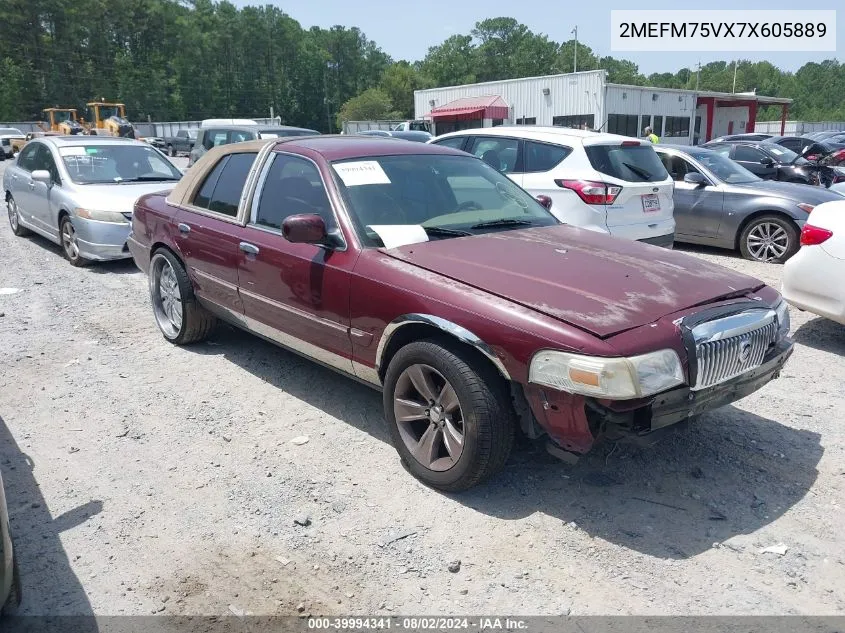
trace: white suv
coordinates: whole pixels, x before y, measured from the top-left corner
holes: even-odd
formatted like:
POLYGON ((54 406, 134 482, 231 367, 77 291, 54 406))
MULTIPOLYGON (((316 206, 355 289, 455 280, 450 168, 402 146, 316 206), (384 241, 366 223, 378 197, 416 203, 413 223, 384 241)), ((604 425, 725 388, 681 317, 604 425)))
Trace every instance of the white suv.
POLYGON ((552 213, 560 220, 571 225, 671 248, 674 238, 675 224, 673 214, 673 181, 649 142, 623 136, 554 127, 500 126, 455 132, 436 137, 431 143, 457 148, 477 156, 506 175, 533 195, 545 195, 552 199, 552 213))

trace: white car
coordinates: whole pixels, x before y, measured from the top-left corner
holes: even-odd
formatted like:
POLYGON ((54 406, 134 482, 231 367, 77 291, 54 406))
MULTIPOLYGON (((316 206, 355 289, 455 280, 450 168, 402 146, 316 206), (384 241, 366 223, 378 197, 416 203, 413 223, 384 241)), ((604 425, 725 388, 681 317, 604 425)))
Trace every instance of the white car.
POLYGON ((468 129, 439 136, 429 142, 459 149, 475 155, 505 174, 531 194, 547 196, 552 200, 551 212, 564 223, 625 238, 671 247, 675 230, 673 194, 675 184, 649 142, 611 134, 554 127, 524 126, 499 126, 492 128, 468 129))
POLYGON ((800 242, 802 246, 797 253, 784 264, 782 294, 786 301, 796 307, 845 325, 845 286, 842 282, 845 277, 845 200, 824 203, 814 208, 802 229, 800 242))

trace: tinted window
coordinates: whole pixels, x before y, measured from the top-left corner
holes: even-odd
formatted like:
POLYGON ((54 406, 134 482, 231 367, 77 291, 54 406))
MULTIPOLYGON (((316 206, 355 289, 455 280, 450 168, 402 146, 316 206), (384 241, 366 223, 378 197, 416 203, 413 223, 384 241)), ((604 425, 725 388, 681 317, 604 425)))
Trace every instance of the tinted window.
POLYGON ((248 174, 256 157, 256 153, 241 153, 230 155, 217 180, 208 208, 212 211, 233 217, 237 215, 238 207, 248 174))
POLYGON ((690 121, 689 117, 677 117, 669 116, 666 117, 663 136, 670 138, 687 138, 689 135, 689 125, 690 121))
POLYGON ((662 163, 671 177, 676 181, 683 181, 684 177, 687 173, 696 173, 699 171, 695 167, 682 158, 668 154, 662 153, 658 153, 662 163))
POLYGON ((467 137, 461 136, 457 136, 435 141, 434 144, 441 145, 449 147, 456 149, 462 149, 465 141, 467 137))
POLYGON ((527 118, 520 118, 516 119, 516 124, 519 125, 536 125, 536 117, 529 117, 527 118))
POLYGON ((611 114, 608 116, 607 131, 610 133, 634 137, 638 137, 638 115, 611 114))
POLYGON ((28 171, 34 171, 35 157, 37 152, 42 145, 39 143, 31 143, 24 147, 20 153, 18 158, 17 165, 21 168, 28 171))
POLYGON ((641 145, 622 146, 618 145, 594 145, 584 147, 593 168, 603 174, 630 182, 648 182, 665 180, 668 176, 667 172, 658 156, 651 146, 641 145))
POLYGON ((791 150, 797 152, 801 150, 805 146, 809 144, 801 139, 785 139, 777 142, 778 144, 791 150))
POLYGON ((662 114, 657 116, 653 116, 653 120, 652 125, 653 131, 658 137, 663 136, 663 118, 662 114))
POLYGON ((503 173, 511 173, 517 170, 517 163, 519 143, 518 139, 491 137, 479 137, 472 138, 469 151, 497 170, 503 173))
POLYGON ((284 219, 291 215, 300 214, 317 214, 321 216, 330 230, 336 226, 333 213, 318 169, 311 161, 301 158, 277 153, 266 176, 254 216, 253 222, 259 225, 279 229, 284 219))
POLYGON ((549 171, 557 165, 567 156, 572 152, 571 148, 532 141, 525 141, 524 146, 524 161, 525 165, 524 172, 542 172, 549 171))
POLYGON ((755 162, 759 163, 765 156, 762 152, 750 146, 738 145, 735 150, 733 159, 737 161, 755 162))
POLYGON ((224 156, 211 171, 206 178, 202 186, 194 198, 193 203, 196 207, 208 208, 215 187, 223 168, 228 160, 230 156, 224 156))
POLYGON ((553 116, 553 126, 558 126, 576 129, 594 129, 594 114, 589 114, 587 115, 583 114, 581 115, 557 116, 553 116))

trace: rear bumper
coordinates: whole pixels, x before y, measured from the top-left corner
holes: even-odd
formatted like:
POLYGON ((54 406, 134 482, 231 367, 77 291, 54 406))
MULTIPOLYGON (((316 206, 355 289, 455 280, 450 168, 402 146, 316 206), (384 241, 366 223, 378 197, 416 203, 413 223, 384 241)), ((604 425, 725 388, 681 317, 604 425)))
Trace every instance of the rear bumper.
POLYGON ((837 264, 837 260, 825 252, 823 245, 803 246, 798 252, 783 265, 782 295, 788 303, 798 308, 840 323, 845 324, 845 288, 841 284, 831 283, 830 269, 837 264))
POLYGON ((673 249, 673 245, 675 236, 674 232, 668 234, 656 237, 639 239, 640 242, 662 247, 673 249))
POLYGON ((147 247, 137 240, 131 232, 127 240, 128 249, 137 267, 146 274, 149 270, 150 260, 150 253, 147 247))

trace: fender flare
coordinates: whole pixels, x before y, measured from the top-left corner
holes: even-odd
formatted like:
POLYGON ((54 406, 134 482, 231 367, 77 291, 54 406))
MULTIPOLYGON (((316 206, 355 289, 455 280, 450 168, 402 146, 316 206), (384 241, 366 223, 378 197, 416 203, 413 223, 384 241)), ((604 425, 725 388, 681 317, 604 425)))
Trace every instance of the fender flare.
POLYGON ((381 374, 384 354, 393 335, 402 327, 414 324, 424 324, 435 328, 447 334, 461 342, 474 348, 490 361, 507 381, 512 381, 511 376, 500 359, 489 345, 479 337, 467 329, 446 319, 431 314, 410 313, 398 317, 392 321, 384 328, 377 347, 375 368, 377 375, 381 374))

